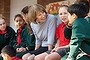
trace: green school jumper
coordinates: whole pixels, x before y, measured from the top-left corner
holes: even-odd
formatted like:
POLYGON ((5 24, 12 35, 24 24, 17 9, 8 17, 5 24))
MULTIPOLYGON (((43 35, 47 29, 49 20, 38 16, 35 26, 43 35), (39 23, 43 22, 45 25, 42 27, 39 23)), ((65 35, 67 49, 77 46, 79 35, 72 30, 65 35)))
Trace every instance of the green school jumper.
MULTIPOLYGON (((30 51, 34 50, 35 46, 35 38, 34 34, 30 34, 28 33, 28 29, 26 25, 21 32, 21 44, 17 46, 16 47, 17 43, 17 37, 16 39, 15 43, 16 42, 13 47, 16 49, 17 48, 24 47, 24 48, 28 47, 29 50, 30 51)), ((22 56, 23 55, 29 51, 26 51, 27 52, 23 52, 17 53, 17 56, 21 58, 22 56)))
POLYGON ((13 43, 11 42, 13 41, 15 36, 15 32, 11 27, 7 26, 7 33, 5 34, 0 34, 0 51, 1 53, 1 49, 5 46, 13 43))
MULTIPOLYGON (((15 36, 15 32, 11 27, 7 26, 6 29, 7 29, 7 33, 5 34, 0 34, 0 52, 1 54, 1 49, 5 46, 11 44, 9 45, 13 45, 13 43, 12 43, 14 40, 15 36)), ((0 60, 3 60, 1 58, 0 56, 0 60)))
MULTIPOLYGON (((70 51, 69 56, 70 56, 72 60, 76 60, 76 55, 77 57, 79 48, 85 53, 90 55, 90 19, 88 20, 87 20, 83 18, 79 18, 75 20, 72 27, 72 34, 70 42, 70 51)), ((90 57, 88 57, 82 56, 82 57, 77 60, 90 60, 90 57)))

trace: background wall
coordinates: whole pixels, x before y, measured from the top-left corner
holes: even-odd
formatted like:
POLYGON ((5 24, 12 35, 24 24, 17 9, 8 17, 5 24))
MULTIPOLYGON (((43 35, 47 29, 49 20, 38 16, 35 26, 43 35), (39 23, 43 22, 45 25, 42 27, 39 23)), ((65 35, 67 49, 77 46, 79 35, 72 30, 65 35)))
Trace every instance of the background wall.
POLYGON ((15 15, 19 13, 20 13, 22 8, 28 5, 31 5, 37 3, 37 0, 11 0, 10 3, 10 27, 11 25, 12 29, 13 27, 16 32, 16 28, 14 24, 14 20, 13 20, 15 15))
MULTIPOLYGON (((1 0, 1 3, 2 3, 2 1, 3 1, 4 4, 4 6, 11 6, 9 8, 10 9, 10 13, 8 12, 7 16, 8 15, 8 17, 10 21, 7 22, 10 23, 10 26, 15 29, 14 29, 15 31, 17 30, 14 24, 14 20, 13 19, 14 19, 14 17, 17 14, 21 12, 21 9, 26 6, 28 5, 31 5, 36 3, 38 3, 44 6, 46 5, 53 2, 62 1, 62 0, 44 0, 42 1, 42 0, 1 0), (5 5, 5 3, 7 3, 7 1, 8 1, 8 5, 5 5), (9 5, 9 1, 10 1, 10 5, 9 5), (9 16, 10 16, 10 19, 9 16), (43 2, 45 2, 43 3, 43 2)), ((75 0, 67 0, 70 1, 71 3, 74 2, 75 0)), ((9 10, 6 8, 6 10, 9 10)), ((2 4, 1 5, 2 5, 2 4)))
POLYGON ((10 0, 0 0, 0 15, 3 15, 6 19, 7 25, 11 24, 10 23, 9 19, 10 21, 10 0))

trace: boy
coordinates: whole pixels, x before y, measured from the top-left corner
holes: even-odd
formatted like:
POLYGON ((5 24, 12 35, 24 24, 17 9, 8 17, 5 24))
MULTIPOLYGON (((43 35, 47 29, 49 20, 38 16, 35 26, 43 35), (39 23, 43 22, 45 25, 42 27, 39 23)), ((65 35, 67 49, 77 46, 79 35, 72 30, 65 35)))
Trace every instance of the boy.
POLYGON ((15 56, 16 55, 16 51, 12 46, 8 45, 7 45, 1 50, 1 54, 3 58, 3 60, 23 60, 15 56))
POLYGON ((90 20, 86 20, 85 18, 87 15, 87 10, 88 10, 86 5, 84 4, 75 4, 71 5, 68 9, 69 14, 68 18, 69 20, 69 24, 72 24, 72 34, 70 42, 70 50, 69 55, 67 59, 68 60, 76 60, 76 56, 78 55, 79 48, 80 49, 85 53, 86 53, 87 56, 83 55, 82 58, 79 58, 79 60, 82 59, 80 60, 84 59, 82 60, 90 60, 89 54, 90 56, 90 50, 89 52, 90 48, 90 28, 88 28, 90 25, 90 20))

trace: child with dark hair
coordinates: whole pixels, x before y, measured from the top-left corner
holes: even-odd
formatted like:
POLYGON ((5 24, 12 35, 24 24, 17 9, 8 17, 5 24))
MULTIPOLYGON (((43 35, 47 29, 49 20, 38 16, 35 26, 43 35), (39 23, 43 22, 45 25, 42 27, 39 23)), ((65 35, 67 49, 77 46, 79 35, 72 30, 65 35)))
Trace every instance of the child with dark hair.
POLYGON ((16 55, 21 58, 23 54, 27 53, 26 52, 34 50, 35 46, 35 37, 33 33, 31 31, 29 34, 27 24, 25 22, 21 14, 16 14, 18 15, 15 15, 14 21, 15 25, 17 28, 17 34, 15 44, 13 46, 16 50, 17 54, 16 55))
POLYGON ((90 60, 89 53, 90 55, 90 27, 89 29, 90 24, 90 20, 86 20, 85 17, 87 16, 87 12, 88 8, 86 8, 85 4, 74 4, 72 5, 68 8, 69 16, 68 15, 69 23, 70 24, 72 24, 72 33, 70 43, 70 50, 69 55, 67 59, 68 60, 76 60, 76 56, 78 55, 79 48, 80 49, 88 56, 85 57, 84 55, 80 58, 78 60, 82 59, 80 60, 84 59, 82 60, 90 60))
POLYGON ((27 22, 26 20, 29 18, 27 18, 29 7, 31 6, 25 6, 21 11, 21 13, 23 17, 23 19, 27 22))
MULTIPOLYGON (((88 16, 89 11, 90 7, 90 5, 89 0, 76 0, 75 4, 84 4, 86 6, 87 10, 87 14, 85 18, 85 19, 90 20, 90 16, 88 16)), ((65 38, 70 39, 71 38, 72 28, 72 24, 67 24, 67 25, 64 31, 65 38)))
POLYGON ((21 10, 21 14, 26 23, 28 28, 28 32, 31 33, 32 33, 32 29, 29 22, 28 14, 29 8, 32 6, 26 6, 21 10))
POLYGON ((16 51, 12 46, 8 45, 7 45, 4 47, 3 48, 1 51, 1 54, 3 58, 3 60, 23 60, 17 57, 16 56, 16 51))

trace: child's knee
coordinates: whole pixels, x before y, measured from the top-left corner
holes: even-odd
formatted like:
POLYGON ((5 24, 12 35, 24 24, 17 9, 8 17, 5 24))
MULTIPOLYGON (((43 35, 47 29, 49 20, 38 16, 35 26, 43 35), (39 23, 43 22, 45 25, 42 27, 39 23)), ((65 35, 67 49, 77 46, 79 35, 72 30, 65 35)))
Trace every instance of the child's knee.
POLYGON ((39 55, 35 56, 34 60, 38 60, 38 56, 39 55))
POLYGON ((28 53, 22 56, 22 58, 23 60, 27 60, 27 59, 30 55, 30 53, 28 53))
POLYGON ((34 60, 35 56, 34 54, 32 55, 31 55, 26 59, 29 60, 34 60))
POLYGON ((49 55, 48 54, 45 58, 45 60, 52 60, 52 57, 49 55))

